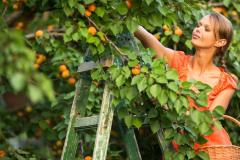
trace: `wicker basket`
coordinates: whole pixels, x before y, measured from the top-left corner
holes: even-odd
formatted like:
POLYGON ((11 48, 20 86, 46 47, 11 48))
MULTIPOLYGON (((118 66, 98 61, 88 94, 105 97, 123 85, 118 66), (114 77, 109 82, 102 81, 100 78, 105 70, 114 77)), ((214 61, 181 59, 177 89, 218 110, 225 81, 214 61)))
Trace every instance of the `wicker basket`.
MULTIPOLYGON (((217 146, 213 146, 201 147, 200 150, 202 150, 208 153, 210 157, 211 160, 240 160, 240 148, 239 146, 231 145, 215 145, 217 146)), ((227 120, 229 120, 235 123, 239 126, 240 126, 240 122, 237 120, 229 116, 225 115, 222 117, 225 118, 227 120)))

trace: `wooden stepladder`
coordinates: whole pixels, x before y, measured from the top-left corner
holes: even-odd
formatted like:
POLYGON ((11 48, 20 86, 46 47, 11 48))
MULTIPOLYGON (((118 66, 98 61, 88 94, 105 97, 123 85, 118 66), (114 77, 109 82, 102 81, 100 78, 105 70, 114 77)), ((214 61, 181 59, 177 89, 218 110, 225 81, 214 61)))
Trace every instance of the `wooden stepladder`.
MULTIPOLYGON (((114 111, 111 105, 112 103, 112 94, 109 89, 108 84, 105 84, 100 113, 99 115, 95 115, 90 117, 85 117, 85 112, 88 100, 88 95, 90 90, 91 82, 90 74, 88 71, 94 68, 96 68, 97 64, 91 61, 79 65, 78 72, 81 73, 80 78, 77 83, 76 86, 74 99, 72 105, 68 127, 61 159, 62 160, 80 160, 84 158, 80 157, 76 157, 78 147, 79 147, 81 136, 81 132, 78 130, 88 128, 91 126, 96 126, 97 128, 96 136, 93 154, 93 160, 105 160, 107 155, 108 144, 114 115, 114 111)), ((135 136, 134 129, 129 129, 119 124, 121 132, 126 148, 128 154, 129 160, 142 160, 137 141, 135 136)), ((160 130, 157 135, 162 151, 164 150, 163 137, 160 130)))

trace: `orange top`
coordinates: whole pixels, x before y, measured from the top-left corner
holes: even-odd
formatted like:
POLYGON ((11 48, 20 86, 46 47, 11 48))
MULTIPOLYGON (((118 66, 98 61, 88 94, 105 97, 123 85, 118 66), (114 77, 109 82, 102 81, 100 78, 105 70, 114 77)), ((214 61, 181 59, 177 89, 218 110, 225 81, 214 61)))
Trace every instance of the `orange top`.
MULTIPOLYGON (((225 72, 223 68, 218 68, 221 70, 221 74, 218 83, 214 86, 212 90, 208 95, 208 106, 202 107, 200 107, 196 106, 196 105, 192 99, 189 99, 190 106, 194 107, 200 111, 207 110, 209 109, 212 103, 218 94, 222 91, 228 88, 235 89, 237 89, 237 83, 235 78, 230 74, 225 72)), ((178 73, 180 82, 181 81, 187 81, 187 77, 188 61, 193 57, 190 55, 185 55, 185 53, 181 51, 176 51, 174 54, 172 61, 170 65, 171 67, 176 69, 178 73)), ((214 132, 211 135, 207 136, 203 136, 209 141, 202 145, 196 144, 194 145, 194 149, 196 149, 202 146, 223 145, 231 145, 231 142, 228 134, 225 130, 224 128, 220 129, 220 130, 215 127, 213 127, 214 132)), ((175 142, 173 142, 174 148, 177 149, 178 147, 175 142)))

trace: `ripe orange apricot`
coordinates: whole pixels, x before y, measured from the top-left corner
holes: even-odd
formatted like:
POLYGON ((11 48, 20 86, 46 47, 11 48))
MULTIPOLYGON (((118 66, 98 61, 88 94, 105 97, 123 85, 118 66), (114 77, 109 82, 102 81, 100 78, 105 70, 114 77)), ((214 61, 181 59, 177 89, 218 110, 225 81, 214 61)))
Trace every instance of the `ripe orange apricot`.
POLYGON ((68 80, 68 84, 72 86, 74 86, 76 81, 77 80, 73 77, 70 77, 68 80))
POLYGON ((22 22, 18 22, 15 27, 17 29, 23 29, 24 25, 24 23, 22 22))
POLYGON ((53 30, 54 29, 54 25, 51 25, 51 24, 47 26, 47 29, 49 32, 53 30))
POLYGON ((94 12, 96 9, 96 5, 92 3, 92 5, 91 3, 88 7, 88 9, 90 12, 94 12))
POLYGON ((154 33, 154 37, 158 40, 160 40, 160 33, 156 33, 155 35, 154 33))
POLYGON ((131 0, 126 0, 125 2, 127 6, 129 9, 132 8, 133 4, 131 0))
POLYGON ((20 5, 18 3, 14 3, 13 5, 13 9, 16 11, 20 9, 20 5))
POLYGON ((70 75, 70 74, 69 70, 66 70, 62 72, 61 76, 64 78, 68 78, 70 75))
POLYGON ((140 74, 141 70, 140 65, 138 65, 134 67, 133 66, 132 70, 131 70, 133 75, 137 75, 140 74))
POLYGON ((4 150, 0 150, 0 158, 2 158, 6 156, 6 152, 4 150))
POLYGON ((170 31, 170 29, 167 25, 163 25, 163 28, 164 32, 170 31))
POLYGON ((88 33, 89 33, 94 36, 95 34, 96 36, 97 31, 95 27, 92 26, 88 28, 88 33))
POLYGON ((83 159, 86 160, 92 160, 92 157, 91 156, 87 156, 83 159))
POLYGON ((175 33, 176 35, 181 36, 183 35, 183 32, 181 28, 177 27, 176 26, 175 33))
POLYGON ((59 66, 59 71, 62 72, 66 70, 67 70, 67 66, 63 64, 59 66))
POLYGON ((38 38, 42 37, 44 32, 41 30, 39 30, 35 32, 35 37, 38 38))
POLYGON ((8 1, 6 0, 2 0, 2 3, 6 5, 7 3, 8 5, 8 1))
POLYGON ((55 144, 57 145, 55 146, 62 147, 63 145, 63 141, 61 140, 57 140, 55 144))
POLYGON ((25 110, 27 113, 31 113, 33 110, 34 109, 30 106, 27 106, 25 109, 25 110))
POLYGON ((85 16, 88 17, 90 17, 92 13, 88 10, 85 11, 85 16))

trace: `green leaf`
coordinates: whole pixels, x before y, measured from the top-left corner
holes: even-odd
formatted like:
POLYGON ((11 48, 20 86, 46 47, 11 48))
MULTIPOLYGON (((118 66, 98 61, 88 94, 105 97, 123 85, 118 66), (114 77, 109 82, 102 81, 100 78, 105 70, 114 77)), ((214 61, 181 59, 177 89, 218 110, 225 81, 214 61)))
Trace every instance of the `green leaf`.
POLYGON ((129 60, 128 63, 129 68, 130 67, 134 67, 139 64, 138 60, 134 59, 136 60, 129 60))
POLYGON ((153 133, 156 133, 160 128, 160 124, 158 120, 157 119, 155 120, 150 120, 150 126, 153 133))
POLYGON ((127 127, 130 128, 132 125, 132 117, 129 115, 124 117, 124 121, 127 127))
POLYGON ((156 77, 156 82, 161 84, 165 84, 168 83, 168 82, 165 76, 161 75, 163 76, 161 76, 157 78, 156 77))
POLYGON ((127 89, 126 89, 124 94, 125 94, 127 99, 130 101, 138 95, 138 91, 136 87, 132 86, 133 87, 127 87, 127 89))
POLYGON ((77 0, 68 0, 68 3, 71 8, 77 5, 77 0))
POLYGON ((148 4, 146 5, 149 5, 154 1, 152 0, 146 0, 144 1, 148 4))
POLYGON ((105 13, 105 11, 104 7, 97 7, 95 12, 99 17, 103 17, 105 13))
POLYGON ((208 131, 209 133, 210 127, 207 123, 204 122, 199 125, 199 130, 202 135, 207 135, 208 131))
POLYGON ((147 85, 147 81, 146 77, 142 77, 144 78, 140 79, 139 83, 137 83, 137 85, 139 92, 142 92, 145 88, 146 90, 147 85))
POLYGON ((190 115, 190 116, 194 123, 195 122, 198 126, 200 124, 201 120, 201 116, 202 116, 200 111, 199 111, 195 109, 193 109, 190 115))
POLYGON ((127 14, 128 10, 128 9, 125 3, 122 1, 122 2, 119 6, 118 4, 117 11, 121 14, 119 15, 123 15, 127 14))
POLYGON ((121 75, 116 78, 116 83, 117 87, 119 87, 123 85, 125 81, 125 79, 123 75, 121 75))
POLYGON ((160 104, 163 105, 167 103, 168 99, 168 94, 166 89, 162 88, 161 91, 161 92, 158 96, 157 98, 160 104))
POLYGON ((10 80, 11 85, 15 91, 19 91, 23 89, 25 85, 26 81, 26 77, 21 73, 16 73, 14 74, 13 74, 10 80))
POLYGON ((175 83, 177 82, 171 82, 167 84, 167 87, 173 91, 175 92, 179 92, 179 88, 177 84, 175 83))
POLYGON ((158 116, 158 112, 155 108, 151 108, 151 109, 148 113, 147 117, 150 118, 156 118, 158 116))
POLYGON ((135 17, 128 17, 126 21, 126 25, 129 31, 132 33, 136 31, 138 26, 138 23, 135 17))
POLYGON ((28 94, 32 102, 35 103, 40 101, 44 98, 43 97, 41 90, 37 87, 33 85, 29 85, 28 88, 28 94))
POLYGON ((210 158, 208 154, 206 152, 202 151, 198 153, 197 156, 201 158, 203 160, 210 160, 210 158))
POLYGON ((176 70, 169 70, 171 71, 167 71, 166 76, 167 79, 170 80, 178 80, 178 74, 176 70))
POLYGON ((161 86, 157 84, 155 84, 150 87, 150 91, 151 95, 155 98, 159 95, 160 95, 161 91, 161 86))
POLYGON ((179 36, 175 35, 172 35, 172 40, 175 42, 179 42, 180 39, 179 36))
POLYGON ((207 106, 208 104, 208 97, 206 93, 202 92, 200 93, 199 93, 197 97, 196 104, 199 106, 207 106))
POLYGON ((94 0, 84 0, 85 5, 86 4, 90 4, 96 1, 94 0))
POLYGON ((170 100, 174 103, 175 102, 177 98, 177 94, 175 92, 171 91, 169 91, 169 96, 170 100))
POLYGON ((142 121, 138 118, 134 118, 132 124, 139 129, 142 125, 142 121))
POLYGON ((78 4, 77 7, 77 8, 79 12, 82 16, 85 14, 85 9, 83 5, 82 4, 78 4))
POLYGON ((128 68, 130 67, 124 66, 122 69, 123 73, 122 73, 126 79, 130 77, 131 73, 130 69, 128 68))
POLYGON ((181 95, 180 100, 182 104, 185 108, 189 108, 189 102, 187 98, 183 96, 182 97, 181 95))
POLYGON ((222 118, 223 114, 224 116, 225 111, 223 107, 221 106, 217 106, 213 111, 212 113, 214 117, 219 119, 222 118))
POLYGON ((117 112, 118 114, 119 119, 122 119, 128 115, 128 111, 126 107, 122 107, 120 108, 119 108, 117 112))
POLYGON ((143 77, 141 76, 143 75, 137 75, 133 77, 132 80, 131 85, 134 85, 139 83, 143 77))
POLYGON ((187 154, 188 159, 191 159, 195 157, 196 155, 194 150, 189 150, 186 152, 187 154))
POLYGON ((218 128, 216 129, 220 129, 218 130, 222 129, 222 125, 220 121, 214 121, 214 125, 218 128))
POLYGON ((182 104, 180 100, 181 99, 177 99, 174 104, 174 107, 177 113, 181 113, 180 112, 182 108, 182 104))

